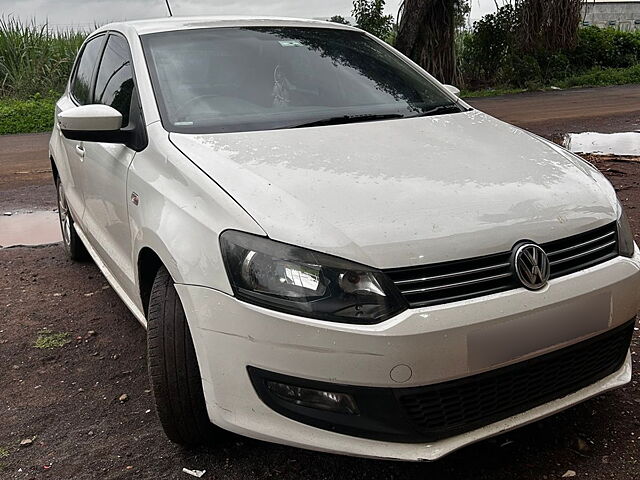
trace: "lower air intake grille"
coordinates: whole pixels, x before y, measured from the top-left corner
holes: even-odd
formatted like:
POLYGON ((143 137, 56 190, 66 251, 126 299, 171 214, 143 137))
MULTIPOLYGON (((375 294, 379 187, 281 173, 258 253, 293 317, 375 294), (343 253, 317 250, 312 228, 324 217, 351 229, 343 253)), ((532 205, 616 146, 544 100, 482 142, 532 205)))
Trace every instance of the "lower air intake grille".
POLYGON ((444 438, 484 426, 575 392, 600 380, 620 369, 627 355, 635 324, 635 320, 606 333, 560 350, 516 364, 473 376, 429 386, 396 390, 396 396, 406 414, 420 433, 431 440, 444 438))

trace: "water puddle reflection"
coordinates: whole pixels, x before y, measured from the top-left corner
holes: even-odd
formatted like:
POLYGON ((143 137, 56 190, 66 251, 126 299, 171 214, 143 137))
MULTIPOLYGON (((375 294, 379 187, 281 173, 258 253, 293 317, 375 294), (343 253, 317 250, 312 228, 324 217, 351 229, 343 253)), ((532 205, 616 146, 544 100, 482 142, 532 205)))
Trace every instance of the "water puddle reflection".
POLYGON ((581 153, 601 155, 640 156, 640 132, 625 132, 609 134, 605 134, 593 132, 587 132, 583 133, 572 133, 565 135, 563 143, 564 147, 575 153, 581 153))
POLYGON ((0 213, 0 248, 21 245, 33 246, 58 242, 62 240, 57 212, 49 211, 36 211, 31 213, 16 213, 9 215, 0 213))

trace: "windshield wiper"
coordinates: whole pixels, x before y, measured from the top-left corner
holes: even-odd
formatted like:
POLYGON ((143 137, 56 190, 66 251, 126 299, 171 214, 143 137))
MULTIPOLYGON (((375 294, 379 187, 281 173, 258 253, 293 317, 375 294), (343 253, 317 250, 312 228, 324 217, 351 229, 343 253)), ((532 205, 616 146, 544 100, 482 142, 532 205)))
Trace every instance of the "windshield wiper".
POLYGON ((375 114, 353 115, 347 115, 331 117, 314 121, 296 125, 289 128, 296 128, 320 126, 344 124, 382 120, 405 118, 403 114, 375 114))
POLYGON ((456 103, 449 104, 438 106, 424 112, 414 115, 408 118, 423 117, 451 113, 458 113, 463 111, 463 108, 456 103))

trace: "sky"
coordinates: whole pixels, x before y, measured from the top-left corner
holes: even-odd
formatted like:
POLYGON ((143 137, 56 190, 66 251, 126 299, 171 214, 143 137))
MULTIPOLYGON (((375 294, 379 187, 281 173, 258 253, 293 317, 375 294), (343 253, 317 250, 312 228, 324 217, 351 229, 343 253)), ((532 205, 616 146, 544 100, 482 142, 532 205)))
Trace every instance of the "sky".
MULTIPOLYGON (((104 24, 111 21, 128 20, 166 16, 165 0, 0 0, 0 16, 12 15, 22 20, 34 20, 39 24, 48 21, 51 26, 91 28, 95 24, 104 24)), ((170 0, 174 15, 218 14, 223 15, 271 15, 301 17, 305 18, 328 17, 336 14, 349 17, 353 0, 170 0)), ((495 0, 472 0, 472 18, 478 18, 495 9, 495 0)), ((388 13, 396 16, 400 0, 387 0, 386 7, 388 13)))

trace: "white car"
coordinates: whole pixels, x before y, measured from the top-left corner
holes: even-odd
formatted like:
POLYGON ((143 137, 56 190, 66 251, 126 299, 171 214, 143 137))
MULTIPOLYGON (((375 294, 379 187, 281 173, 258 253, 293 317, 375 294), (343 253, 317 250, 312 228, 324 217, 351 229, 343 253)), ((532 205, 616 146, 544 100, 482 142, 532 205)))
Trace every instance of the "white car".
POLYGON ((631 381, 630 345, 640 290, 640 255, 613 187, 589 164, 554 144, 477 111, 458 98, 454 87, 443 85, 391 47, 358 29, 330 23, 292 19, 199 17, 117 23, 100 28, 82 45, 65 94, 58 102, 50 149, 65 247, 74 260, 89 253, 118 294, 148 332, 148 362, 158 415, 170 440, 186 445, 222 438, 223 429, 259 439, 340 454, 408 460, 434 460, 462 446, 539 419, 631 381))

